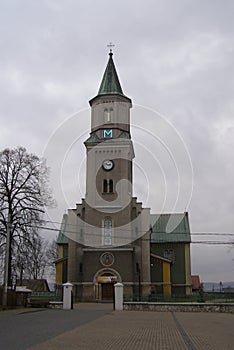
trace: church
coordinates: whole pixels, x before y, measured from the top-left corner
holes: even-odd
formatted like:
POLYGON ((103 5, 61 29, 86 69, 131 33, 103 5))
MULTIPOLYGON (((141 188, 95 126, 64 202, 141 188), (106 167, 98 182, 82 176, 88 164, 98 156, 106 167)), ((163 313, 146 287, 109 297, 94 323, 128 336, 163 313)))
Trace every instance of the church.
POLYGON ((121 282, 124 286, 124 298, 128 300, 152 300, 156 297, 186 296, 191 294, 191 270, 190 247, 191 239, 188 213, 151 214, 150 208, 144 208, 133 194, 133 186, 132 175, 133 171, 134 147, 131 137, 130 111, 133 102, 123 92, 114 63, 112 50, 110 50, 107 65, 97 95, 89 101, 91 109, 91 127, 90 134, 84 142, 86 150, 86 195, 73 209, 68 209, 62 220, 61 227, 57 238, 58 256, 56 263, 56 282, 58 289, 64 283, 68 281, 73 284, 73 293, 75 301, 104 301, 113 299, 113 285, 117 282, 121 282))

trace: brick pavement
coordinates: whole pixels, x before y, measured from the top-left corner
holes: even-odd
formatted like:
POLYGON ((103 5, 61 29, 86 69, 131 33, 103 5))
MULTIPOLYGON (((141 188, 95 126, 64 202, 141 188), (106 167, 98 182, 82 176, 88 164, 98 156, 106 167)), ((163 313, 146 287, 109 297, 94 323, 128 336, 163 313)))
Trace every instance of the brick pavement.
POLYGON ((217 349, 223 350, 234 349, 234 314, 218 313, 201 313, 176 313, 176 316, 186 333, 191 340, 195 346, 195 349, 199 350, 208 349, 210 350, 217 349))
MULTIPOLYGON (((234 328, 233 324, 234 318, 234 314, 204 313, 182 313, 160 312, 122 311, 115 311, 94 321, 64 333, 50 340, 29 349, 32 350, 73 350, 77 349, 82 350, 115 350, 120 349, 133 350, 187 350, 232 350, 234 347, 234 328)), ((79 306, 85 308, 107 308, 111 306, 99 305, 92 305, 88 306, 84 304, 79 306)))

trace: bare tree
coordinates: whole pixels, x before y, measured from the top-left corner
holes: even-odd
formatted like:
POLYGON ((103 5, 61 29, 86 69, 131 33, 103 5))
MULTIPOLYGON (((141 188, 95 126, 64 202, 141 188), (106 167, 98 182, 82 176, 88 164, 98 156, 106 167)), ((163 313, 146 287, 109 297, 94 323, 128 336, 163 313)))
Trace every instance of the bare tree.
POLYGON ((48 169, 46 165, 45 160, 41 159, 35 155, 27 153, 26 149, 22 147, 14 149, 6 149, 0 153, 0 248, 4 248, 7 253, 5 262, 8 266, 7 273, 7 283, 11 284, 12 268, 12 263, 15 258, 15 254, 21 254, 21 265, 27 260, 30 249, 35 246, 38 236, 38 231, 37 227, 42 224, 43 220, 44 206, 53 204, 52 196, 48 186, 48 169))
POLYGON ((51 277, 55 277, 55 262, 58 258, 58 250, 57 246, 56 241, 54 238, 52 241, 48 243, 46 252, 47 260, 47 266, 49 270, 50 275, 51 277))
POLYGON ((12 269, 17 280, 19 280, 21 285, 23 279, 39 279, 44 278, 49 276, 53 278, 55 273, 55 265, 54 263, 57 258, 57 249, 55 240, 50 241, 43 239, 40 235, 34 237, 30 243, 30 244, 19 246, 14 258, 12 261, 12 269))

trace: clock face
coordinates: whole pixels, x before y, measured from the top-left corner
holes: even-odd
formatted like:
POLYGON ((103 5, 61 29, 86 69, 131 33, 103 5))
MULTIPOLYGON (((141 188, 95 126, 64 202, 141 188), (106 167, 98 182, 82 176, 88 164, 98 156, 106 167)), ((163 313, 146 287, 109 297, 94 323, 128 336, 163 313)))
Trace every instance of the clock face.
POLYGON ((114 165, 114 162, 111 160, 104 160, 102 165, 104 169, 104 170, 109 171, 112 169, 113 169, 114 165))

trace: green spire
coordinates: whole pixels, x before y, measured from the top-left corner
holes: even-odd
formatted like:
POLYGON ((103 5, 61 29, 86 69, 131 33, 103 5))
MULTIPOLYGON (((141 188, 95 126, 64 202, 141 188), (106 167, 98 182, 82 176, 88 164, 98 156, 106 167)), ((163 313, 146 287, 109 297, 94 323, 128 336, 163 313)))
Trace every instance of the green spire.
POLYGON ((109 94, 122 94, 123 96, 123 93, 118 77, 115 67, 113 59, 112 58, 113 54, 110 50, 109 56, 109 60, 105 71, 103 77, 98 93, 98 95, 109 94))

